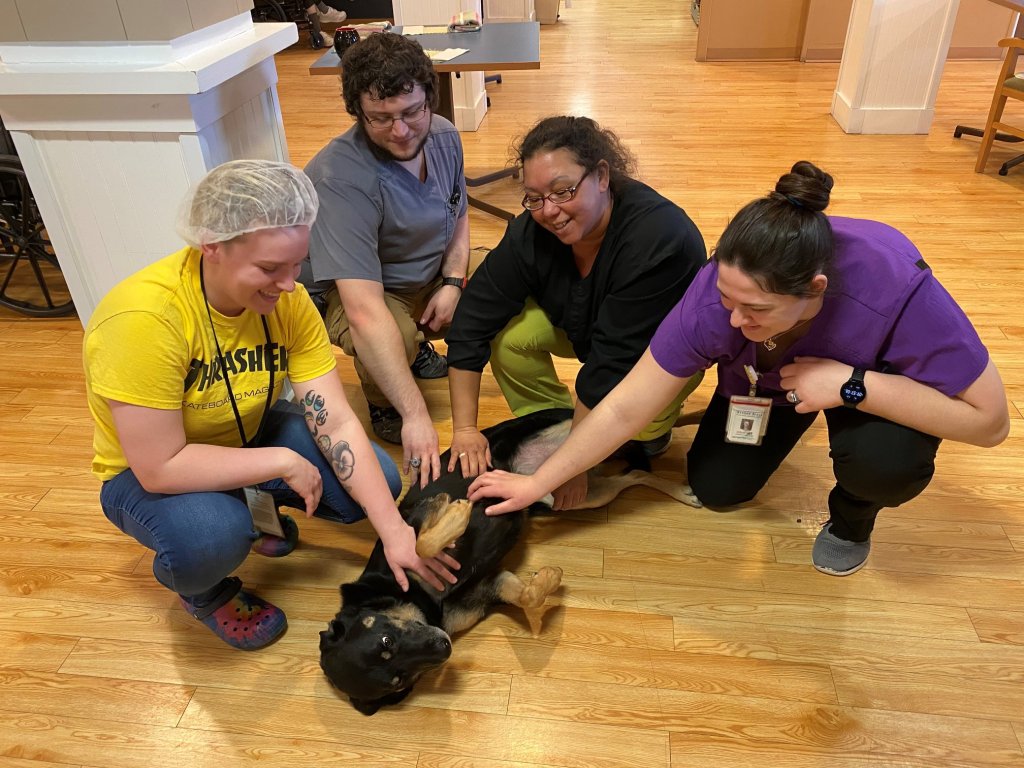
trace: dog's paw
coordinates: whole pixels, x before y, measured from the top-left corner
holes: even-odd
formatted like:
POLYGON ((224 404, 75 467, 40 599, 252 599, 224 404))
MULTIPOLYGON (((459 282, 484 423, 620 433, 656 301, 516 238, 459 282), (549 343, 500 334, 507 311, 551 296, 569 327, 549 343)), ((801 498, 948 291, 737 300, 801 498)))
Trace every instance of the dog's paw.
POLYGON ((527 609, 540 607, 548 595, 554 592, 560 586, 563 573, 562 568, 545 566, 539 570, 525 586, 518 602, 519 606, 527 609))
POLYGON ((543 616, 547 609, 545 602, 547 597, 559 588, 563 573, 562 568, 545 566, 540 569, 524 587, 516 604, 523 608, 530 626, 531 632, 534 637, 539 636, 541 629, 543 616))
POLYGON ((417 537, 416 552, 422 558, 435 557, 464 533, 468 525, 472 511, 472 503, 465 499, 460 499, 446 505, 438 514, 432 515, 426 520, 417 537))
POLYGON ((702 508, 703 504, 694 493, 690 486, 685 484, 680 487, 680 494, 676 498, 683 503, 696 508, 702 508))

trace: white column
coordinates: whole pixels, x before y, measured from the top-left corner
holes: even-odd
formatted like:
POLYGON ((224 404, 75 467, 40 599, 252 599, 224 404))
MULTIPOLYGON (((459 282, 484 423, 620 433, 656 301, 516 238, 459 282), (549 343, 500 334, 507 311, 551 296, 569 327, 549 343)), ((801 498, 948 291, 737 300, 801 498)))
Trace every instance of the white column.
MULTIPOLYGON (((476 131, 485 116, 487 109, 485 85, 485 76, 483 72, 464 72, 452 75, 453 123, 459 131, 476 131)), ((393 9, 396 25, 447 25, 453 16, 462 11, 481 13, 481 0, 393 0, 393 9)))
POLYGON ((928 132, 934 116, 934 104, 956 17, 959 0, 855 0, 848 29, 838 80, 832 103, 832 115, 847 133, 886 134, 923 134, 928 132))
POLYGON ((276 88, 277 75, 272 56, 298 40, 295 24, 254 24, 246 12, 164 43, 0 43, 0 113, 12 136, 79 315, 84 325, 102 296, 121 279, 183 246, 173 227, 178 207, 188 188, 214 166, 234 158, 289 159, 276 88))
MULTIPOLYGON (((490 22, 512 22, 535 21, 535 0, 484 0, 485 19, 490 22)), ((571 0, 567 0, 566 6, 569 7, 571 0)))

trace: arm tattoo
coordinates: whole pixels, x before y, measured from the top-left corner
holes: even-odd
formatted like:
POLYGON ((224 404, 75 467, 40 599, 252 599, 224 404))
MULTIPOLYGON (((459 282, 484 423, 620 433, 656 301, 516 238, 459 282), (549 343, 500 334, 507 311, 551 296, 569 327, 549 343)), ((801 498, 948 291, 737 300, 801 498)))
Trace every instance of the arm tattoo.
POLYGON ((306 423, 320 450, 330 462, 332 467, 343 487, 348 490, 345 484, 352 476, 355 466, 355 458, 349 442, 343 440, 333 443, 331 437, 326 431, 322 432, 318 429, 327 423, 328 415, 325 398, 321 395, 311 390, 306 393, 303 399, 304 414, 306 423))
POLYGON ((343 482, 351 478, 355 466, 354 455, 348 443, 344 441, 342 441, 334 445, 329 456, 332 466, 340 481, 343 482))

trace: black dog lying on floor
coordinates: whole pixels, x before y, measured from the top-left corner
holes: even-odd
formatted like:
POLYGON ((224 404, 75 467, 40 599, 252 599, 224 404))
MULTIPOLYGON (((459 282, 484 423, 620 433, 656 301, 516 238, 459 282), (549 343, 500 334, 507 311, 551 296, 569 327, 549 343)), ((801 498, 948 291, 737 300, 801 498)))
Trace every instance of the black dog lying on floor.
MULTIPOLYGON (((469 484, 459 470, 447 473, 450 452, 441 456, 442 476, 422 489, 414 484, 400 505, 402 515, 418 532, 417 551, 423 558, 435 555, 454 541, 450 554, 461 563, 457 583, 439 592, 413 578, 408 592, 403 593, 396 583, 378 541, 359 580, 341 586, 342 608, 320 636, 321 666, 332 685, 349 696, 356 710, 372 716, 380 707, 401 702, 424 673, 445 663, 451 654, 451 635, 475 625, 495 604, 504 603, 524 607, 535 637, 539 632, 546 597, 560 586, 562 569, 543 567, 528 584, 500 567, 502 558, 515 546, 527 511, 491 517, 482 511, 497 500, 482 500, 472 505, 466 498, 469 484)), ((568 434, 573 414, 570 409, 553 409, 500 423, 483 431, 490 443, 493 467, 530 475, 559 446, 568 434)), ((659 478, 641 469, 608 478, 591 472, 585 509, 608 504, 624 487, 646 484, 692 506, 701 506, 686 486, 659 478)))

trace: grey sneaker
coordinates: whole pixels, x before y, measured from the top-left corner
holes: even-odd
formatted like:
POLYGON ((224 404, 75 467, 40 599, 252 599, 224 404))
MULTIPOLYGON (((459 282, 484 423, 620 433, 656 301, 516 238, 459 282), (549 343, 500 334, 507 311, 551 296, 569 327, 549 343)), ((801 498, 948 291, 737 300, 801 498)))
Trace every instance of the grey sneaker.
POLYGON ((372 429, 376 436, 389 443, 401 445, 402 441, 401 435, 403 423, 402 417, 394 407, 390 406, 383 407, 368 403, 372 429))
POLYGON ((866 563, 870 548, 870 539, 862 542, 853 542, 841 539, 831 533, 831 523, 827 523, 817 535, 812 550, 812 563, 815 569, 826 574, 837 576, 844 576, 852 574, 861 569, 866 563))
POLYGON ((416 378, 425 379, 434 379, 447 377, 448 365, 446 357, 436 352, 430 341, 422 341, 419 350, 411 366, 411 371, 416 378))

